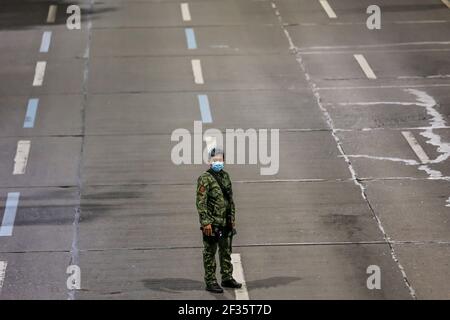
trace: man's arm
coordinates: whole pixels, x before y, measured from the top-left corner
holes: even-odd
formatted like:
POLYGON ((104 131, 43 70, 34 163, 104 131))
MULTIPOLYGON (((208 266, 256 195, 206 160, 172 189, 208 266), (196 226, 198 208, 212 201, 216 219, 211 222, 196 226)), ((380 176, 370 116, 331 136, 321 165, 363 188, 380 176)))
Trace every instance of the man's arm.
POLYGON ((212 221, 208 214, 208 210, 207 201, 208 200, 207 191, 209 187, 209 185, 208 181, 204 177, 200 176, 197 183, 196 204, 197 209, 199 216, 199 220, 201 225, 204 226, 208 225, 212 223, 212 221))
MULTIPOLYGON (((235 222, 235 204, 233 198, 233 194, 231 190, 231 196, 230 201, 231 211, 233 225, 235 222)), ((230 187, 231 189, 231 185, 230 183, 230 187)))
POLYGON ((228 180, 230 190, 229 194, 230 194, 230 206, 232 218, 233 225, 235 222, 235 204, 233 198, 232 184, 231 179, 228 173, 226 173, 226 177, 228 180))

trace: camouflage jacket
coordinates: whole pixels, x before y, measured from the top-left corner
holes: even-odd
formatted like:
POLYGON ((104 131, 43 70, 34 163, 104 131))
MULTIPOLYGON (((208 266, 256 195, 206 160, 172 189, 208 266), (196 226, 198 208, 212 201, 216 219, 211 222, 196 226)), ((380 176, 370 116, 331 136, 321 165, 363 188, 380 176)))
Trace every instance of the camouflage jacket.
POLYGON ((197 182, 196 205, 199 216, 200 224, 204 226, 209 224, 213 224, 219 226, 225 226, 226 224, 227 207, 229 207, 231 211, 232 219, 233 223, 235 219, 235 207, 232 195, 232 187, 231 180, 228 173, 222 170, 217 174, 219 176, 224 187, 229 190, 229 194, 231 195, 231 200, 229 203, 225 198, 219 185, 213 176, 208 171, 201 174, 197 182))

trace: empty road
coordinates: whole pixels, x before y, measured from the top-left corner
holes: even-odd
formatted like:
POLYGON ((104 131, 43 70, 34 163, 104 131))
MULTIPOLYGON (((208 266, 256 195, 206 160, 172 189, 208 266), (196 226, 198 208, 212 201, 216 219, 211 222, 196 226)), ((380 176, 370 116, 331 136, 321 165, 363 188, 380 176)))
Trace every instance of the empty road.
POLYGON ((77 0, 1 0, 0 11, 0 299, 450 299, 450 2, 446 0, 77 0), (260 174, 265 163, 225 164, 233 180, 238 233, 234 240, 235 268, 246 283, 243 290, 216 295, 204 291, 201 237, 195 203, 197 177, 207 168, 207 164, 175 164, 170 156, 176 143, 170 138, 177 128, 194 133, 194 121, 206 129, 278 130, 279 164, 274 174, 260 174), (370 29, 367 24, 371 4, 381 8, 380 29, 370 29), (71 287, 68 266, 76 267, 80 287, 71 287), (370 288, 371 270, 379 270, 380 287, 370 288), (74 24, 78 7, 81 19, 80 28, 70 29, 74 24))

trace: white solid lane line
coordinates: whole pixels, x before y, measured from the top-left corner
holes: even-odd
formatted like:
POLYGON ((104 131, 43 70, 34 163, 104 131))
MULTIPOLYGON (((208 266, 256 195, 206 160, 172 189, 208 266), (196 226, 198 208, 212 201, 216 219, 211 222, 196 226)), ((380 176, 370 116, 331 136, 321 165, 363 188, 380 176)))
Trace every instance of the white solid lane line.
POLYGON ((2 289, 6 273, 7 262, 5 261, 0 261, 0 290, 2 289))
POLYGON ((410 146, 417 156, 421 162, 422 163, 427 163, 431 160, 429 158, 423 149, 410 131, 401 131, 402 134, 410 146))
POLYGON ((200 60, 196 59, 192 59, 194 60, 191 60, 193 73, 194 77, 194 82, 197 84, 204 84, 204 80, 203 77, 201 64, 200 60))
POLYGON ((20 140, 19 142, 18 140, 16 155, 14 159, 15 164, 14 165, 13 175, 18 175, 23 174, 25 173, 28 159, 31 145, 31 141, 27 140, 20 140))
POLYGON ((377 78, 370 66, 365 58, 362 54, 354 54, 354 56, 357 61, 364 72, 367 78, 371 79, 375 79, 377 78))
POLYGON ((49 8, 47 19, 47 23, 54 23, 56 19, 57 5, 50 5, 49 8))
POLYGON ((181 3, 181 9, 183 21, 191 21, 191 16, 190 12, 189 5, 188 3, 181 3))
POLYGON ((20 192, 10 192, 8 194, 3 217, 2 223, 0 227, 0 236, 11 236, 13 231, 14 224, 18 206, 20 196, 20 192))
POLYGON ((328 16, 328 17, 333 19, 337 18, 337 16, 334 11, 330 5, 327 0, 320 0, 320 4, 321 4, 323 8, 326 12, 328 16))
POLYGON ((35 73, 33 82, 33 86, 42 86, 44 79, 45 72, 46 68, 46 62, 44 61, 38 61, 36 64, 35 73))
POLYGON ((231 256, 233 267, 233 277, 237 282, 242 283, 242 287, 239 289, 235 289, 235 292, 236 300, 249 300, 249 296, 245 280, 240 254, 231 254, 231 256))

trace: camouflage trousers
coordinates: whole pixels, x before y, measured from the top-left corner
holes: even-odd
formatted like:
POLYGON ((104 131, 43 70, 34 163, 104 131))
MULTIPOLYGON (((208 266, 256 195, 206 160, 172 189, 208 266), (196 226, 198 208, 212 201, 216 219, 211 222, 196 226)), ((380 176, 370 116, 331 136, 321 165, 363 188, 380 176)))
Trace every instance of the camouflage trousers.
POLYGON ((216 241, 204 236, 203 239, 204 248, 203 251, 203 259, 205 274, 204 278, 207 285, 217 282, 216 277, 216 257, 217 248, 219 248, 219 260, 220 264, 221 274, 222 281, 231 280, 232 278, 233 268, 231 260, 231 236, 225 236, 221 237, 216 241))

